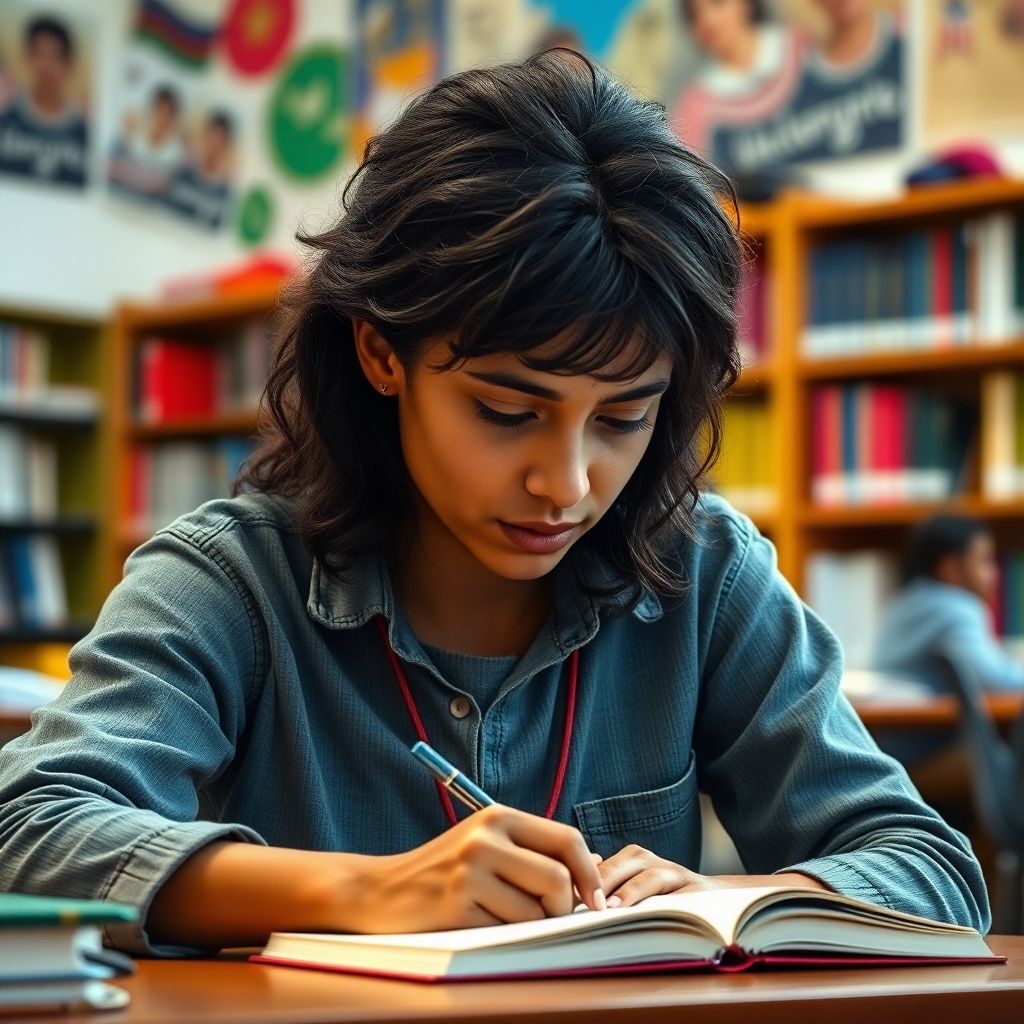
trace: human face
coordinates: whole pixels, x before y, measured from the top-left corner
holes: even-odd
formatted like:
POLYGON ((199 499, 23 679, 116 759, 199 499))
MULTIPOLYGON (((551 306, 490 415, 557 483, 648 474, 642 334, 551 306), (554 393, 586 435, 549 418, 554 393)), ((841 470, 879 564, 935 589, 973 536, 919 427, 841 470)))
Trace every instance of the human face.
POLYGON ((70 65, 62 40, 48 33, 41 33, 34 38, 26 53, 28 69, 32 92, 37 98, 53 103, 63 103, 64 92, 70 72, 70 65))
POLYGON ((727 60, 735 50, 738 41, 750 34, 753 28, 749 0, 687 0, 685 7, 686 18, 691 35, 702 51, 719 60, 727 60))
POLYGON ((430 345, 411 372, 400 371, 398 393, 401 441, 406 465, 421 499, 420 534, 442 544, 453 539, 481 565, 496 576, 512 580, 536 580, 550 572, 578 540, 601 519, 622 492, 649 445, 662 394, 671 378, 671 361, 664 356, 638 377, 615 382, 531 370, 513 353, 476 357, 453 369, 439 372, 431 368, 450 357, 448 344, 430 345))
POLYGON ((974 593, 987 602, 994 597, 998 581, 999 572, 994 541, 990 534, 978 534, 971 542, 960 557, 958 567, 960 578, 960 585, 974 593))

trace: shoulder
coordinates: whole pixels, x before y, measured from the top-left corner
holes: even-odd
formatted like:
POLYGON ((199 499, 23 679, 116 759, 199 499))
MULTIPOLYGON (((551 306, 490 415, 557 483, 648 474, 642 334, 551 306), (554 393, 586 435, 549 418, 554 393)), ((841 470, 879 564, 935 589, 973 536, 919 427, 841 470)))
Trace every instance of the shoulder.
POLYGON ((126 567, 126 574, 141 564, 169 567, 171 563, 192 562, 214 563, 235 581, 280 578, 304 579, 307 586, 312 565, 312 555, 302 538, 290 504, 280 497, 259 493, 247 493, 234 498, 213 500, 180 517, 162 529, 132 554, 126 567))

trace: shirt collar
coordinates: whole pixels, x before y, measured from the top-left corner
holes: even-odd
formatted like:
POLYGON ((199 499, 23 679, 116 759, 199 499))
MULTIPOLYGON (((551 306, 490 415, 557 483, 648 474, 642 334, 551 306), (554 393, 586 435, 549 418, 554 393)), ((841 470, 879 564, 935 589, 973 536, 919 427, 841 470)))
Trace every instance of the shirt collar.
MULTIPOLYGON (((328 573, 318 560, 314 560, 306 611, 313 620, 329 628, 339 630, 361 627, 378 615, 383 615, 389 623, 389 638, 397 655, 417 660, 425 655, 403 618, 397 614, 389 573, 384 558, 378 553, 366 553, 354 559, 340 579, 328 573)), ((572 550, 555 571, 554 641, 563 657, 572 650, 588 642, 596 635, 602 609, 624 611, 627 600, 621 575, 581 544, 572 550), (610 593, 595 595, 592 590, 604 590, 610 593)), ((662 617, 663 609, 658 596, 646 592, 630 611, 641 622, 653 622, 662 617)))

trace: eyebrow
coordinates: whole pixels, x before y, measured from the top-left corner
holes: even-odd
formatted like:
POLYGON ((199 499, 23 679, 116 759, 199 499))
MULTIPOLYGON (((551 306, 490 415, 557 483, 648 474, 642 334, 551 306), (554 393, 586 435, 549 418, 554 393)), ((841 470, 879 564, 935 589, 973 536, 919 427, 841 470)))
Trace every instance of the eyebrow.
MULTIPOLYGON (((480 372, 466 371, 467 375, 482 382, 528 394, 539 398, 556 402, 561 401, 565 398, 560 392, 514 374, 495 372, 480 372)), ((667 389, 670 383, 667 378, 659 378, 649 383, 601 398, 597 404, 616 404, 648 398, 663 394, 667 389)))

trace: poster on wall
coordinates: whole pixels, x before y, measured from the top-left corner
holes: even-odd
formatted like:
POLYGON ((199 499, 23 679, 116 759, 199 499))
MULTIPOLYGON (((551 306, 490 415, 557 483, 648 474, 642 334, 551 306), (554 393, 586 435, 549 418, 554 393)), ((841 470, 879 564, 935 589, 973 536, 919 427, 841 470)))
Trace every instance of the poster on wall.
POLYGON ((898 148, 905 138, 907 96, 904 24, 905 0, 506 0, 453 0, 453 50, 457 61, 486 63, 558 44, 581 50, 601 60, 638 93, 665 102, 677 134, 735 175, 752 174, 788 165, 853 156, 898 148), (502 46, 503 32, 517 26, 516 54, 502 46))
POLYGON ((49 185, 80 189, 86 185, 89 177, 90 103, 92 67, 89 22, 76 16, 50 13, 44 5, 16 0, 0 0, 0 174, 49 185))
POLYGON ((1024 0, 958 0, 927 5, 924 31, 923 134, 926 144, 934 146, 1002 134, 1021 134, 1024 124, 1024 0))
POLYGON ((903 143, 907 110, 906 55, 903 0, 798 0, 772 5, 762 0, 680 0, 679 11, 683 41, 682 79, 666 97, 678 135, 734 174, 753 174, 801 162, 837 159, 897 148, 903 143))
POLYGON ((165 3, 142 0, 138 9, 137 32, 125 50, 118 92, 117 132, 107 160, 107 183, 113 195, 206 230, 220 230, 230 221, 235 185, 239 125, 235 113, 218 99, 199 71, 206 62, 218 28, 216 23, 189 20, 165 3), (163 17, 153 17, 156 9, 163 17))
POLYGON ((441 78, 444 66, 443 42, 446 34, 444 0, 356 0, 358 42, 356 48, 356 114, 354 124, 353 152, 361 154, 367 139, 394 119, 408 99, 441 78))

